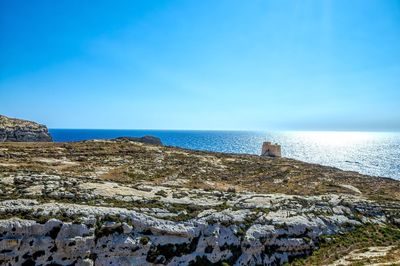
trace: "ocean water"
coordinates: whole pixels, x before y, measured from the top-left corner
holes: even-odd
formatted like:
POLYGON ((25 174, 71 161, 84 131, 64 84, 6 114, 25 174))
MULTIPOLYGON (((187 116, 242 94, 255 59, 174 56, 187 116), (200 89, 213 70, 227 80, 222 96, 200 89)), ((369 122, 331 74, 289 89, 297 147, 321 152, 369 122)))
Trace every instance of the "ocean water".
POLYGON ((345 170, 356 171, 365 174, 400 179, 400 133, 351 132, 261 132, 239 131, 187 131, 165 130, 100 130, 78 129, 50 129, 50 133, 56 142, 66 142, 93 139, 106 139, 124 136, 140 137, 146 135, 152 135, 160 138, 165 145, 201 150, 236 153, 260 154, 263 141, 277 142, 282 145, 282 156, 319 164, 336 167, 345 170))

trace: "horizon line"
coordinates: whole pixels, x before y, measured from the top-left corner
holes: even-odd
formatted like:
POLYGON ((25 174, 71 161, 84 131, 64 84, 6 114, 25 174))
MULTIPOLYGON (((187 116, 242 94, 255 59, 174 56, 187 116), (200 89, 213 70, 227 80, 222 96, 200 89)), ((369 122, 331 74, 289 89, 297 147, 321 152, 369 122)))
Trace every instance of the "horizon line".
POLYGON ((350 130, 340 129, 336 130, 332 129, 327 130, 319 129, 310 129, 306 130, 302 129, 283 129, 279 130, 275 129, 274 130, 258 129, 160 129, 138 128, 134 129, 130 128, 52 128, 48 127, 49 130, 101 130, 105 131, 109 130, 132 131, 200 131, 204 131, 203 132, 207 131, 228 132, 345 132, 352 133, 350 132, 359 133, 363 132, 368 133, 400 133, 400 130, 396 131, 392 130, 350 130))

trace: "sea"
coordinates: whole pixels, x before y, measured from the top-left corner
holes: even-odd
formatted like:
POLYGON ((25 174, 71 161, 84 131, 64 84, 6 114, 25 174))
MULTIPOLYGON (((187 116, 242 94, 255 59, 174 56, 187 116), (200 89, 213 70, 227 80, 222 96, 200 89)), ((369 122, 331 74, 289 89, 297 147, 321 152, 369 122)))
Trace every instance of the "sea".
POLYGON ((68 142, 95 139, 108 139, 125 136, 138 137, 149 135, 159 137, 164 145, 200 150, 234 153, 251 154, 260 154, 262 143, 267 140, 282 145, 282 156, 307 162, 336 167, 345 170, 354 171, 368 175, 388 177, 400 180, 400 133, 384 132, 333 132, 299 131, 277 132, 247 131, 201 131, 179 130, 110 130, 88 129, 49 129, 50 133, 56 142, 68 142))

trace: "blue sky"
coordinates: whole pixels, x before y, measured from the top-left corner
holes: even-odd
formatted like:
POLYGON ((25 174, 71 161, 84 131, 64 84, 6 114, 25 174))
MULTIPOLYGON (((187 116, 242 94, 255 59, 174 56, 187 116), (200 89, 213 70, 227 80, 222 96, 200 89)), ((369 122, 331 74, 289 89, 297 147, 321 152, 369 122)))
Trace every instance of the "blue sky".
POLYGON ((269 1, 202 0, 168 1, 118 1, 44 0, 40 1, 0 0, 0 114, 39 121, 53 128, 195 129, 282 130, 349 130, 400 131, 400 1, 381 0, 269 1))

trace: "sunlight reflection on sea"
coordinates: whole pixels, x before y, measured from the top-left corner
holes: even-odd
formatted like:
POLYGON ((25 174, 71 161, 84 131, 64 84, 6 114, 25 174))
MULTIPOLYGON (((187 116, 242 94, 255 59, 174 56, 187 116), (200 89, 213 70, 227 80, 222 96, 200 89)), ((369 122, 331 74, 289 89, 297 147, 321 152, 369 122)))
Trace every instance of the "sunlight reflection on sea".
POLYGON ((344 170, 356 171, 364 174, 389 177, 400 179, 400 133, 352 132, 301 132, 297 131, 285 132, 261 132, 239 131, 186 131, 164 130, 93 130, 71 129, 49 129, 55 141, 75 141, 79 140, 113 138, 123 136, 134 136, 153 135, 161 138, 164 144, 186 148, 204 150, 224 152, 259 154, 262 142, 267 140, 281 144, 283 156, 308 162, 337 167, 344 170))

